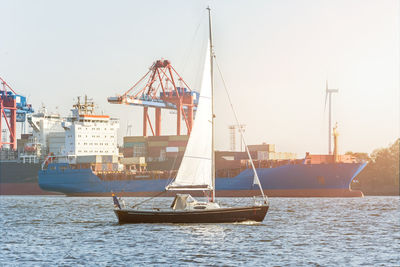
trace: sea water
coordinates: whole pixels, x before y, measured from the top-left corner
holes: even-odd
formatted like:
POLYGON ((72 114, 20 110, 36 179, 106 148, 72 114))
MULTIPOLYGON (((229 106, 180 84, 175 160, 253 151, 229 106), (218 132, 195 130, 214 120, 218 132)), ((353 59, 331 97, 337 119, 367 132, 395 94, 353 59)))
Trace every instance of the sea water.
MULTIPOLYGON (((204 266, 355 266, 361 265, 376 266, 400 266, 400 226, 399 197, 331 198, 270 198, 270 209, 263 223, 219 224, 135 224, 118 225, 111 198, 81 198, 58 196, 1 196, 1 228, 0 265, 5 266, 204 266)), ((220 198, 221 205, 235 206, 252 203, 250 199, 232 198, 220 198)), ((172 202, 172 198, 158 198, 145 204, 149 207, 166 206, 172 202)), ((125 198, 126 205, 132 205, 139 202, 144 198, 125 198)))

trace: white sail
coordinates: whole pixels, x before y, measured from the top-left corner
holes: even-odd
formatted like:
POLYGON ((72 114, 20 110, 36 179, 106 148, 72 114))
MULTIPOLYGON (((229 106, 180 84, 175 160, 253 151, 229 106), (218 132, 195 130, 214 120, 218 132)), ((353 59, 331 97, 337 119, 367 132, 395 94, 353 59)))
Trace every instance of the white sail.
POLYGON ((199 101, 196 112, 196 116, 190 136, 177 176, 173 182, 166 187, 167 190, 196 190, 203 189, 212 190, 213 181, 212 180, 212 99, 211 82, 210 59, 210 49, 208 46, 205 61, 199 101))

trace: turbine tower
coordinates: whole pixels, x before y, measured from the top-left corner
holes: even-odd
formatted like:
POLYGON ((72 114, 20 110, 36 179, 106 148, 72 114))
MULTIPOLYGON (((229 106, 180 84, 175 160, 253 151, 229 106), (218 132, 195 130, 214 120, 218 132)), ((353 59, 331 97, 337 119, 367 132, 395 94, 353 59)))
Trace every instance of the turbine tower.
POLYGON ((328 89, 328 80, 326 80, 326 90, 325 99, 324 114, 325 112, 327 101, 328 95, 329 97, 329 121, 328 138, 329 146, 328 144, 329 151, 329 155, 333 154, 332 153, 332 147, 331 149, 332 143, 331 139, 332 137, 332 129, 331 125, 332 119, 332 94, 334 93, 338 93, 339 90, 337 89, 328 89))

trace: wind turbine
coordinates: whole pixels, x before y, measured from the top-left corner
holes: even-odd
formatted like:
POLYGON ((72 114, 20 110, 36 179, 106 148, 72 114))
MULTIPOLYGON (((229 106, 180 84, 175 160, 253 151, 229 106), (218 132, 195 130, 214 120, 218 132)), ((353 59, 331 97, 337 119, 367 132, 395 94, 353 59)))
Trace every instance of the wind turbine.
POLYGON ((327 101, 328 95, 329 97, 329 127, 328 131, 329 145, 329 155, 333 154, 332 153, 332 149, 331 147, 332 141, 331 143, 332 133, 332 129, 331 124, 332 118, 332 94, 334 93, 338 93, 339 90, 337 89, 328 89, 328 80, 326 80, 326 91, 325 98, 324 113, 325 113, 327 101))

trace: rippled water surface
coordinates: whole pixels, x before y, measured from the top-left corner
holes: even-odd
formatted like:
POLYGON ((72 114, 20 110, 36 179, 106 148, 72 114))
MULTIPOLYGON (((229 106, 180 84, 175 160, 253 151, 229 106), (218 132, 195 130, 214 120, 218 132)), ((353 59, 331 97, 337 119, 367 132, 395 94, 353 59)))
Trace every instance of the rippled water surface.
MULTIPOLYGON (((270 210, 262 224, 155 224, 119 225, 112 209, 112 200, 108 198, 80 198, 45 196, 35 197, 1 196, 1 231, 0 264, 6 266, 75 266, 84 265, 109 266, 142 265, 160 265, 275 266, 291 265, 324 266, 353 265, 400 266, 400 230, 399 197, 331 198, 270 198, 270 210)), ((237 205, 247 199, 220 198, 221 203, 229 205, 237 205)), ((171 203, 171 198, 158 198, 151 205, 166 205, 171 203)), ((127 203, 132 204, 144 199, 126 198, 127 203)))

